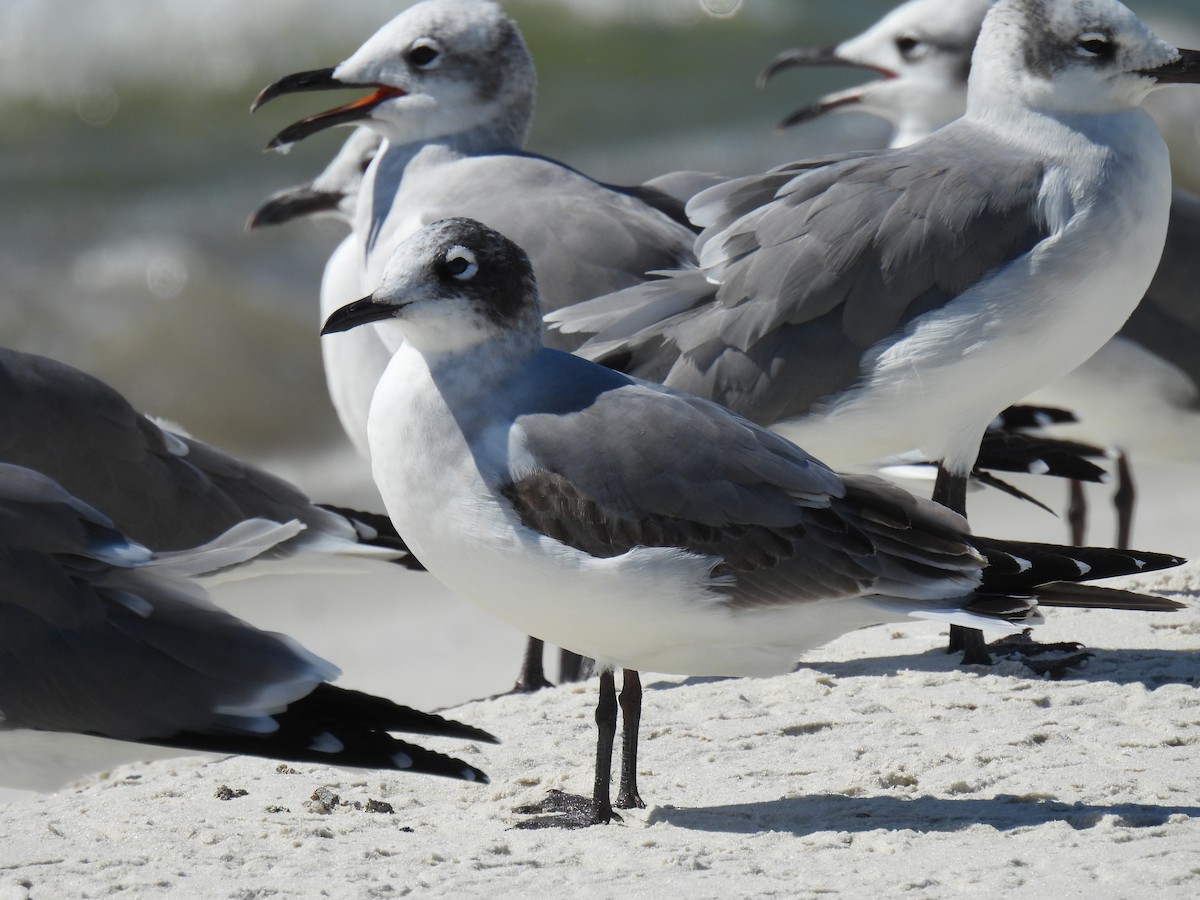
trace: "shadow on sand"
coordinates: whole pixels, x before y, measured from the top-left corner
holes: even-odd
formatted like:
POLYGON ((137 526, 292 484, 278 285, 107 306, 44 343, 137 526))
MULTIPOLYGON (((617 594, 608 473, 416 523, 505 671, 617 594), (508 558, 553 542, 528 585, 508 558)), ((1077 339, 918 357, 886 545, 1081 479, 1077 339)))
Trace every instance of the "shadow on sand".
POLYGON ((950 799, 931 797, 852 797, 835 794, 822 794, 760 802, 696 808, 656 807, 648 815, 647 824, 662 822, 692 830, 725 833, 789 832, 798 836, 826 832, 865 832, 879 830, 910 830, 923 833, 956 831, 981 824, 1002 831, 1059 822, 1078 830, 1095 827, 1106 820, 1114 827, 1141 828, 1163 826, 1171 816, 1200 817, 1200 807, 1121 803, 1106 805, 1079 803, 1070 804, 1033 797, 1002 795, 989 799, 950 799))

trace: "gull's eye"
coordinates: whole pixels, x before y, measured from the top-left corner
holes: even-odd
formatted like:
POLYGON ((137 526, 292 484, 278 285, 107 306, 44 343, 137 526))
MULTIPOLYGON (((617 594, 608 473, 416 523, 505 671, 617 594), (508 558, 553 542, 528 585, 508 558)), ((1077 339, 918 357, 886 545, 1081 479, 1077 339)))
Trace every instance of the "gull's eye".
POLYGON ((1087 32, 1077 37, 1076 52, 1078 56, 1089 59, 1097 59, 1102 60, 1111 58, 1115 52, 1115 45, 1110 36, 1101 32, 1087 32))
POLYGON ((435 40, 431 38, 421 38, 413 42, 407 54, 408 61, 414 66, 421 69, 428 69, 437 65, 440 60, 442 53, 441 45, 435 40))
POLYGON ((448 250, 444 259, 443 268, 448 275, 458 281, 467 281, 473 278, 478 271, 475 254, 469 249, 460 245, 456 245, 448 250))
POLYGON ((908 34, 903 34, 896 37, 894 42, 897 50, 903 59, 910 61, 916 60, 925 54, 927 48, 925 42, 915 36, 908 34))

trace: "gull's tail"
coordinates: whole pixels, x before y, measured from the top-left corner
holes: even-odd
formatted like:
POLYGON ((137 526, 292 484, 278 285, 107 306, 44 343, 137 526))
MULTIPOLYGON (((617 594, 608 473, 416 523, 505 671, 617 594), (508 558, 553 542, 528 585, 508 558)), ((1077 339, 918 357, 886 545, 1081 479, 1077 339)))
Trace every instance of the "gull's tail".
POLYGON ((256 755, 299 763, 407 771, 485 783, 489 780, 484 772, 462 761, 393 737, 389 732, 405 732, 496 743, 496 739, 487 732, 434 714, 422 712, 375 696, 322 683, 309 694, 288 704, 286 708, 270 717, 278 727, 270 733, 215 730, 207 732, 182 731, 164 738, 143 742, 205 752, 256 755))

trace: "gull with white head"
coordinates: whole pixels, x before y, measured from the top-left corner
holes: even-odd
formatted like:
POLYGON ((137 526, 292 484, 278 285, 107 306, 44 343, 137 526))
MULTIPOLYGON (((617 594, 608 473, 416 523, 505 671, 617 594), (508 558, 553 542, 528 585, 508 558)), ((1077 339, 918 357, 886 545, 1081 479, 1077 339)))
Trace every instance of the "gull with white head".
POLYGON ((1158 84, 1200 82, 1200 54, 1163 43, 1117 0, 1001 0, 990 9, 974 52, 965 115, 910 147, 797 162, 705 190, 688 202, 688 215, 704 229, 697 241, 699 268, 547 316, 566 330, 596 334, 579 352, 639 376, 710 398, 773 428, 839 468, 916 451, 941 465, 935 498, 964 512, 965 486, 987 425, 998 412, 1081 364, 1120 328, 1150 284, 1163 249, 1171 196, 1167 149, 1140 103, 1158 84))
MULTIPOLYGON (((1134 494, 1127 453, 1133 451, 1153 459, 1191 460, 1200 437, 1200 418, 1194 410, 1200 391, 1200 323, 1194 304, 1194 286, 1200 278, 1200 196, 1175 188, 1163 256, 1148 291, 1121 330, 1083 365, 1033 393, 1030 402, 1067 407, 1078 413, 1079 421, 1053 432, 1118 447, 1118 486, 1114 496, 1118 517, 1116 546, 1128 546, 1131 540, 1134 494)), ((842 109, 859 109, 885 118, 896 126, 892 146, 905 146, 964 114, 971 55, 985 14, 993 0, 949 4, 924 0, 909 0, 861 34, 832 48, 802 48, 783 53, 763 71, 763 80, 793 66, 848 65, 883 73, 884 79, 820 99, 784 121, 783 127, 842 109)), ((1073 542, 1081 542, 1086 519, 1086 501, 1080 485, 1073 484, 1070 514, 1073 542)))
POLYGON ((791 671, 801 653, 855 628, 913 617, 1014 630, 1036 618, 1037 603, 1166 610, 1174 603, 1140 595, 1047 584, 1153 569, 1180 561, 1166 555, 997 541, 970 535, 961 516, 873 477, 839 476, 800 448, 716 404, 628 376, 542 345, 540 308, 532 265, 517 245, 477 221, 455 218, 429 226, 397 247, 376 292, 330 316, 324 334, 369 325, 394 330, 399 347, 374 397, 369 426, 374 476, 396 525, 431 572, 469 600, 535 635, 596 658, 601 668, 595 793, 573 824, 608 822, 613 816, 608 784, 617 705, 613 668, 625 669, 620 703, 625 715, 623 773, 616 806, 643 806, 635 778, 641 696, 638 670, 697 675, 764 675, 791 671))
MULTIPOLYGON (((515 237, 531 255, 547 305, 553 309, 638 283, 650 272, 691 261, 694 230, 682 222, 682 205, 654 186, 617 187, 598 182, 565 164, 523 151, 534 110, 536 79, 533 61, 516 24, 489 0, 424 0, 395 17, 338 66, 286 76, 262 90, 253 108, 284 94, 345 88, 367 88, 371 93, 348 104, 306 118, 283 130, 268 146, 281 149, 330 126, 354 124, 375 130, 385 141, 360 186, 351 252, 336 254, 325 274, 327 284, 362 287, 339 301, 345 304, 377 284, 390 251, 398 242, 433 221, 450 216, 470 216, 515 237)), ((361 450, 370 393, 361 389, 370 380, 358 374, 363 360, 381 355, 365 349, 327 373, 331 392, 345 427, 361 450)), ((540 649, 533 645, 517 686, 544 685, 540 665, 530 665, 540 649)), ((559 334, 552 342, 567 350, 581 341, 559 334)), ((323 311, 336 295, 323 287, 323 311)))

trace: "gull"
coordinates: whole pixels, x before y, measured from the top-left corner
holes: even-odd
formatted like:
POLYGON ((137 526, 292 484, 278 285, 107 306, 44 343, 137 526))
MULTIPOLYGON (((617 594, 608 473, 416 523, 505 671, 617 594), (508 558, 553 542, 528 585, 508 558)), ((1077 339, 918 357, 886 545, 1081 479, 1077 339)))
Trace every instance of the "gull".
MULTIPOLYGON (((1156 274, 1142 300, 1115 336, 1078 368, 1034 392, 1029 401, 1070 408, 1080 414, 1080 421, 1058 431, 1117 447, 1117 547, 1130 545, 1135 493, 1128 455, 1133 452, 1159 459, 1191 460, 1200 437, 1200 417, 1195 414, 1200 390, 1200 320, 1195 312, 1194 287, 1200 280, 1200 196, 1178 188, 1173 191, 1166 243, 1156 274)), ((765 68, 760 81, 795 66, 834 65, 860 67, 882 74, 884 79, 824 97, 784 119, 781 129, 838 110, 855 109, 881 116, 895 126, 891 147, 906 146, 964 114, 971 54, 991 0, 971 0, 951 5, 932 0, 913 0, 900 6, 863 33, 831 48, 802 48, 782 53, 765 68)), ((1086 518, 1085 498, 1079 485, 1073 484, 1069 517, 1072 543, 1082 542, 1086 518)))
MULTIPOLYGON (((580 352, 634 374, 711 398, 773 428, 835 466, 846 467, 916 451, 940 464, 934 498, 963 513, 967 480, 987 425, 999 411, 1080 365, 1121 327, 1152 280, 1165 240, 1171 193, 1167 148, 1140 103, 1158 84, 1200 82, 1200 54, 1166 45, 1117 0, 1003 0, 990 8, 973 54, 965 115, 910 147, 853 153, 794 163, 705 190, 688 201, 687 214, 704 230, 697 239, 698 267, 546 317, 573 332, 581 323, 599 333, 580 352)), ((987 658, 981 646, 973 645, 971 658, 987 658)))
POLYGON ((121 531, 110 518, 40 471, 0 461, 0 683, 0 778, 13 785, 48 792, 81 773, 152 756, 204 753, 246 754, 298 762, 408 771, 486 782, 485 774, 466 763, 391 736, 394 731, 495 742, 486 732, 377 697, 332 686, 338 669, 285 636, 261 631, 213 605, 193 578, 257 552, 253 543, 271 544, 272 530, 295 531, 295 527, 261 520, 252 540, 241 524, 202 546, 156 554, 121 531))
POLYGON ((104 511, 122 533, 155 551, 180 550, 205 544, 238 525, 251 521, 296 522, 299 526, 263 548, 257 556, 266 559, 287 557, 299 553, 328 553, 411 562, 411 556, 386 519, 368 514, 318 505, 290 483, 207 444, 152 421, 138 411, 114 388, 82 371, 50 358, 0 347, 0 462, 22 466, 46 475, 83 502, 104 511))
POLYGON ((899 148, 915 142, 961 116, 967 104, 967 82, 972 54, 984 17, 994 0, 958 0, 952 5, 936 0, 910 0, 894 9, 863 33, 834 46, 798 48, 782 52, 765 67, 759 77, 759 87, 781 71, 795 67, 832 66, 867 69, 883 77, 879 80, 833 93, 793 112, 778 124, 777 132, 820 117, 834 111, 857 111, 873 114, 889 121, 896 128, 890 146, 899 148))
POLYGON ((459 218, 436 223, 397 247, 378 290, 332 315, 323 332, 334 333, 375 322, 404 338, 375 394, 369 424, 374 477, 395 524, 433 574, 470 601, 526 630, 596 659, 601 672, 595 790, 577 825, 613 819, 609 780, 617 709, 614 668, 623 668, 624 745, 619 807, 644 806, 635 779, 642 670, 689 675, 763 675, 790 672, 803 652, 855 628, 912 617, 1013 630, 1037 619, 1037 603, 1167 609, 1179 604, 1123 592, 1084 592, 1044 581, 1089 579, 1174 565, 1179 559, 1159 554, 998 541, 971 535, 962 516, 872 476, 840 476, 790 442, 714 403, 635 378, 543 346, 537 287, 529 259, 514 243, 478 222, 459 218))
POLYGON ((678 220, 683 214, 676 199, 650 184, 626 187, 603 184, 562 163, 523 150, 532 119, 536 84, 533 61, 516 25, 494 3, 483 0, 425 0, 400 13, 338 66, 288 75, 265 88, 255 100, 254 109, 283 94, 344 88, 369 88, 372 92, 359 100, 304 119, 283 130, 267 147, 277 150, 331 126, 353 124, 373 129, 386 140, 364 177, 354 224, 364 284, 375 284, 394 244, 431 222, 452 215, 467 215, 510 233, 528 247, 549 307, 567 305, 640 282, 649 271, 673 266, 692 258, 693 229, 678 220))
MULTIPOLYGON (((358 127, 324 170, 310 182, 277 192, 252 213, 247 224, 250 229, 281 224, 302 217, 333 218, 352 227, 359 193, 366 170, 379 151, 383 138, 370 128, 358 127)), ((366 434, 366 421, 372 393, 391 357, 391 352, 370 329, 366 329, 322 342, 322 360, 331 402, 347 437, 363 459, 369 459, 366 434)), ((319 290, 319 316, 322 323, 333 311, 366 292, 360 283, 356 237, 351 233, 343 239, 327 261, 319 290)))
MULTIPOLYGON (((510 235, 530 252, 547 308, 558 308, 641 282, 651 270, 674 267, 692 259, 694 230, 682 220, 682 206, 667 190, 651 184, 625 187, 602 183, 561 162, 523 150, 533 116, 536 86, 535 66, 517 26, 495 3, 479 0, 425 0, 397 15, 338 66, 287 75, 262 90, 251 109, 287 93, 365 87, 370 93, 343 106, 308 117, 282 130, 267 146, 278 150, 334 125, 356 125, 372 129, 385 139, 361 184, 352 235, 355 250, 336 261, 349 272, 325 277, 362 288, 341 301, 356 299, 379 281, 381 270, 396 243, 429 223, 451 216, 470 216, 510 235)), ((356 390, 365 379, 356 379, 339 400, 338 374, 328 375, 339 414, 350 409, 354 421, 342 422, 361 450, 370 395, 356 390)), ((527 667, 517 684, 545 683, 540 673, 527 667)), ((581 341, 565 334, 552 337, 554 345, 568 350, 581 341)), ((541 651, 535 644, 527 657, 541 651)))
MULTIPOLYGON (((860 462, 919 448, 959 477, 970 469, 984 428, 1008 398, 1017 399, 1089 355, 1123 322, 1150 281, 1165 237, 1170 192, 1166 150, 1139 102, 1159 82, 1198 80, 1194 58, 1156 39, 1123 5, 1099 0, 1063 6, 1028 0, 995 6, 974 58, 967 115, 907 149, 863 152, 800 162, 704 190, 688 203, 689 215, 705 229, 698 239, 700 267, 639 287, 640 308, 627 301, 617 325, 636 333, 613 348, 636 373, 662 374, 665 383, 711 396, 810 443, 834 461, 860 462), (1026 66, 1023 45, 1036 42, 1037 57, 1026 66), (1102 242, 1107 251, 1097 259, 1087 251, 1102 242)), ((580 304, 570 316, 599 315, 608 300, 580 304)))

